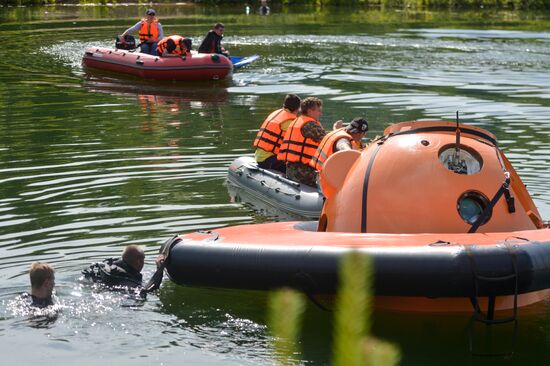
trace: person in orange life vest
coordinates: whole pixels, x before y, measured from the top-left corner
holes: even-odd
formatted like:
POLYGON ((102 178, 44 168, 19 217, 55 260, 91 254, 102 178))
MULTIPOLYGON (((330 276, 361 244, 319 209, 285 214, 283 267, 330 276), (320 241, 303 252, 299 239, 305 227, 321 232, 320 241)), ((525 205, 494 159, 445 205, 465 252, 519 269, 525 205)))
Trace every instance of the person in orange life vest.
POLYGON ((158 44, 157 50, 157 54, 162 57, 179 56, 191 56, 190 49, 191 51, 191 40, 178 35, 174 35, 162 39, 158 44))
POLYGON ((285 173, 286 169, 285 163, 277 159, 277 155, 279 151, 285 132, 292 121, 296 119, 301 100, 296 94, 289 94, 285 96, 283 107, 272 112, 265 120, 262 124, 252 146, 256 148, 255 153, 255 159, 259 167, 266 169, 273 169, 285 173))
POLYGON ((157 56, 157 44, 164 36, 162 25, 159 23, 154 9, 148 9, 146 12, 146 16, 133 26, 124 31, 122 35, 119 36, 120 41, 124 43, 124 37, 129 34, 139 31, 140 47, 140 52, 157 56))
MULTIPOLYGON (((286 163, 286 176, 290 179, 306 185, 316 186, 316 170, 309 166, 309 162, 315 153, 326 132, 319 121, 322 114, 322 101, 314 97, 308 97, 301 102, 300 106, 301 116, 292 122, 285 133, 277 158, 286 163)), ((336 129, 341 127, 342 121, 337 121, 332 128, 336 129)))
POLYGON ((327 134, 320 143, 316 152, 309 163, 310 166, 320 172, 321 171, 326 160, 333 154, 338 151, 349 150, 362 150, 364 147, 361 140, 365 135, 368 130, 368 121, 362 117, 357 117, 350 122, 347 127, 337 129, 327 134))

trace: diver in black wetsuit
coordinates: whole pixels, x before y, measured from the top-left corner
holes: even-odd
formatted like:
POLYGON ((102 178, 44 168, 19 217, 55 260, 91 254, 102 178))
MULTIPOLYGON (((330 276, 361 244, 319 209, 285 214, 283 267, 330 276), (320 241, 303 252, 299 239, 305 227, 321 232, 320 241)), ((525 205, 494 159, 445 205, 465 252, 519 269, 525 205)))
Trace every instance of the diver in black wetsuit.
POLYGON ((202 42, 198 49, 198 53, 212 53, 221 54, 229 58, 229 52, 221 46, 221 41, 223 38, 225 26, 221 23, 216 23, 211 31, 210 30, 202 42))
MULTIPOLYGON (((91 279, 92 281, 101 283, 109 287, 119 289, 140 289, 144 293, 158 288, 162 280, 162 269, 160 269, 160 274, 156 273, 153 278, 144 288, 142 281, 143 280, 141 272, 144 266, 145 254, 142 247, 135 245, 127 245, 124 250, 121 258, 109 258, 101 262, 97 262, 82 271, 85 277, 91 279)), ((159 255, 156 259, 157 268, 160 268, 164 260, 164 255, 159 255)))
POLYGON ((55 284, 55 270, 48 263, 40 262, 34 262, 31 266, 30 273, 29 271, 31 286, 31 293, 30 295, 32 299, 31 306, 39 308, 44 308, 53 305, 52 295, 55 284))

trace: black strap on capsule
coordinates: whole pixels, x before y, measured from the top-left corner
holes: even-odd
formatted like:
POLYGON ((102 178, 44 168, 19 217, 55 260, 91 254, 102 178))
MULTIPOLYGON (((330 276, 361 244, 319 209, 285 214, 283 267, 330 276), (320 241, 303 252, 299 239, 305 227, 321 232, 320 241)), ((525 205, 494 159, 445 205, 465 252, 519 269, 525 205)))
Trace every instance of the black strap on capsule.
POLYGON ((510 175, 507 171, 505 174, 505 180, 501 186, 487 206, 476 220, 472 225, 468 232, 469 233, 475 233, 480 226, 485 223, 492 212, 494 207, 503 195, 505 196, 507 203, 509 212, 511 213, 515 212, 514 198, 511 195, 509 190, 510 182, 510 175))

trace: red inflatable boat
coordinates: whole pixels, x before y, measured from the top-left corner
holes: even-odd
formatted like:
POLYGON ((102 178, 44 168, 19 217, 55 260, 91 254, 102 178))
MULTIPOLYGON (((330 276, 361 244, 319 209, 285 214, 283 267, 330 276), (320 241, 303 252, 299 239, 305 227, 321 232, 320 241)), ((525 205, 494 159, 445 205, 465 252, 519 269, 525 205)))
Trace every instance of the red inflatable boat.
POLYGON ((202 54, 194 53, 190 56, 184 57, 159 57, 137 52, 130 52, 126 50, 95 48, 86 48, 82 63, 85 67, 126 74, 151 79, 174 80, 187 80, 191 81, 202 80, 215 80, 222 79, 232 72, 233 65, 230 59, 222 55, 214 54, 202 54))

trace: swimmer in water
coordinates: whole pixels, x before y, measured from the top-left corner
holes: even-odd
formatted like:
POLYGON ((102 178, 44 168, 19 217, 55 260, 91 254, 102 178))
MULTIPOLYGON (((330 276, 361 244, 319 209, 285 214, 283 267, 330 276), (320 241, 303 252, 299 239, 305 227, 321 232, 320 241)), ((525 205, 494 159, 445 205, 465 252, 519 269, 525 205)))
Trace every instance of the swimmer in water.
POLYGON ((34 262, 31 266, 30 273, 29 271, 31 286, 31 293, 32 301, 31 306, 39 308, 44 308, 53 305, 52 295, 55 284, 55 270, 48 263, 42 262, 34 262))
MULTIPOLYGON (((85 277, 90 279, 94 282, 99 282, 109 287, 121 289, 142 289, 143 285, 143 280, 141 272, 144 266, 145 256, 143 248, 137 245, 132 244, 125 247, 122 254, 121 258, 108 258, 101 262, 97 262, 91 265, 82 271, 85 277)), ((164 255, 159 255, 156 260, 157 268, 159 268, 164 260, 164 255)), ((154 288, 147 285, 147 291, 151 291, 159 287, 162 276, 154 288)))

